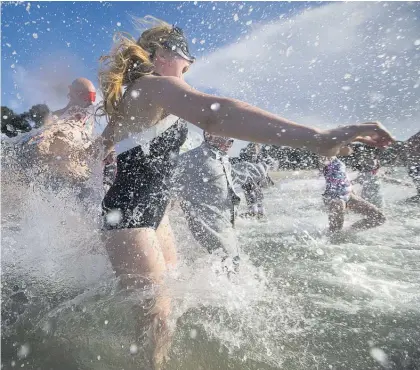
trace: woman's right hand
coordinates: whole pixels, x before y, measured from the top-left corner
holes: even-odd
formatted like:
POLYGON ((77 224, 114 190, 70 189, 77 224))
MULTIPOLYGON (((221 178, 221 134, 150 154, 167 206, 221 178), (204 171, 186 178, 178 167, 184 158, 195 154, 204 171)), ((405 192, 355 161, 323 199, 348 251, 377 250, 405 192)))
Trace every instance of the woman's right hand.
POLYGON ((356 141, 360 142, 373 147, 383 148, 390 145, 395 142, 395 138, 390 133, 380 122, 367 122, 366 123, 340 127, 325 131, 319 134, 319 145, 317 149, 317 152, 322 155, 331 156, 337 155, 342 147, 349 143, 356 141))
POLYGON ((368 122, 357 126, 360 128, 360 133, 358 137, 353 141, 359 141, 365 144, 373 147, 382 148, 386 147, 394 143, 395 139, 385 127, 381 123, 377 122, 368 122))

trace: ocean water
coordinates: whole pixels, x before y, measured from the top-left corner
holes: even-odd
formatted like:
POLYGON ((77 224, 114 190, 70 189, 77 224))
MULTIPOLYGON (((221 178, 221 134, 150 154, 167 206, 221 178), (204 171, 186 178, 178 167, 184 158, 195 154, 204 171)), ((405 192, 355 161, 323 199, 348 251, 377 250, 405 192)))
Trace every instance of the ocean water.
MULTIPOLYGON (((325 234, 327 219, 322 203, 323 180, 314 173, 288 173, 274 174, 276 185, 265 190, 267 219, 260 221, 242 219, 238 221, 237 232, 243 248, 240 273, 229 279, 220 272, 218 259, 205 253, 193 240, 177 206, 170 213, 178 244, 179 264, 165 279, 166 292, 156 289, 122 289, 114 277, 98 231, 98 206, 87 209, 77 203, 71 189, 63 189, 56 195, 36 183, 24 183, 3 165, 2 174, 2 369, 151 369, 147 314, 158 296, 166 297, 171 312, 168 321, 171 343, 161 369, 197 370, 230 369, 284 369, 288 370, 327 369, 420 369, 420 219, 418 206, 405 204, 403 199, 415 194, 414 188, 385 185, 387 223, 377 228, 348 236, 332 243, 325 234)), ((358 219, 357 215, 347 214, 346 225, 358 219)))

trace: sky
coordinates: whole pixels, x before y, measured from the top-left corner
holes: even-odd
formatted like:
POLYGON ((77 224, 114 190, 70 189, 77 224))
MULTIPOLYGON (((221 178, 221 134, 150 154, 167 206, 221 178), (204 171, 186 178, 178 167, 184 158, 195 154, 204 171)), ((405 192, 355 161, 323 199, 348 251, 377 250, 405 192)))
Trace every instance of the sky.
POLYGON ((198 59, 186 76, 186 81, 202 91, 240 99, 298 122, 326 128, 344 124, 375 120, 381 121, 401 140, 420 130, 420 4, 414 2, 156 2, 34 2, 2 3, 2 38, 1 95, 2 103, 20 113, 37 103, 46 103, 53 109, 61 108, 66 104, 67 87, 74 78, 81 76, 89 78, 97 85, 98 59, 110 50, 115 31, 128 32, 136 37, 141 33, 133 27, 130 15, 140 16, 151 15, 182 27, 190 40, 191 51, 198 59))

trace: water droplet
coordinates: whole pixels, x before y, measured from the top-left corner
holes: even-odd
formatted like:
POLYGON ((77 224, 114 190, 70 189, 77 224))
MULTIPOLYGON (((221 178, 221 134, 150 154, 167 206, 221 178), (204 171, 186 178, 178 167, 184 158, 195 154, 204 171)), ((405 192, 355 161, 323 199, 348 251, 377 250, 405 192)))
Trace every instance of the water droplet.
POLYGON ((120 27, 121 26, 121 22, 117 22, 117 26, 120 27))
POLYGON ((384 367, 387 367, 388 361, 387 355, 386 354, 382 349, 375 347, 374 347, 370 349, 370 353, 373 358, 384 367))
POLYGON ((210 108, 212 109, 210 110, 217 111, 220 109, 220 104, 216 102, 216 103, 211 104, 210 108))
POLYGON ((121 211, 117 210, 119 209, 114 209, 107 213, 106 218, 106 222, 110 225, 116 225, 121 221, 122 217, 121 211))
POLYGON ((419 46, 420 44, 420 39, 418 39, 414 41, 414 45, 417 46, 419 46))
POLYGON ((30 348, 28 344, 25 344, 21 346, 17 353, 17 354, 20 359, 28 356, 30 352, 30 348))
POLYGON ((105 320, 104 323, 106 325, 108 325, 109 321, 107 320, 105 320))
POLYGON ((239 20, 238 14, 234 14, 233 18, 235 22, 239 20))
POLYGON ((192 41, 193 44, 196 44, 197 40, 196 38, 193 38, 192 41))
POLYGON ((131 344, 129 350, 130 350, 130 354, 132 354, 133 355, 138 353, 138 348, 136 344, 131 344))
POLYGON ((347 91, 351 90, 351 87, 349 86, 343 86, 342 89, 343 91, 347 91))
POLYGON ((252 20, 248 21, 247 20, 246 25, 251 25, 252 24, 252 20))
POLYGON ((317 254, 321 256, 324 255, 324 251, 322 249, 318 248, 316 251, 317 254))
POLYGON ((33 35, 32 35, 34 39, 38 39, 38 34, 37 33, 33 33, 33 35))
POLYGON ((101 361, 101 356, 99 354, 97 357, 98 362, 100 359, 101 361))
POLYGON ((195 339, 197 336, 197 331, 196 329, 192 329, 190 332, 190 338, 195 339))

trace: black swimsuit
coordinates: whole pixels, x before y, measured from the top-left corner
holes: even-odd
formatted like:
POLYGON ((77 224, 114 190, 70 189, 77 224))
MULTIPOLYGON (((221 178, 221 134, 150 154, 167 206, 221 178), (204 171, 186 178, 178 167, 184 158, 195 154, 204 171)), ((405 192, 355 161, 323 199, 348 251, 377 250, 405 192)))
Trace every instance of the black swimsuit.
POLYGON ((141 145, 135 147, 122 153, 117 156, 117 174, 114 182, 106 194, 102 203, 104 219, 104 225, 106 229, 143 228, 150 228, 157 229, 163 217, 170 199, 171 181, 178 159, 180 148, 186 140, 188 131, 186 123, 179 119, 163 132, 150 141, 149 151, 147 155, 141 145), (118 217, 109 217, 110 212, 117 213, 118 217))

